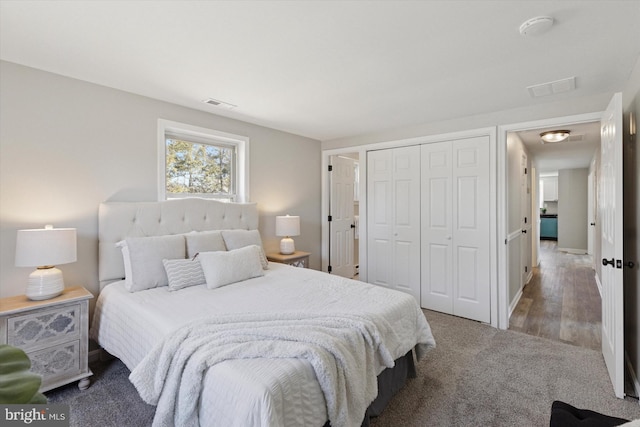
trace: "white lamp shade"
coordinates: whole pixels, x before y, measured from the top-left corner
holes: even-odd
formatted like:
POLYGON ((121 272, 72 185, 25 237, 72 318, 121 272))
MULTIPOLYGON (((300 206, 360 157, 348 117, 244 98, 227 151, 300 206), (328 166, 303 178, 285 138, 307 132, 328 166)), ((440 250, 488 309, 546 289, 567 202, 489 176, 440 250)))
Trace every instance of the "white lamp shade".
POLYGON ((55 297, 64 291, 64 279, 61 271, 53 266, 77 261, 76 229, 68 228, 54 229, 51 225, 41 229, 19 230, 17 234, 15 265, 19 267, 39 267, 29 275, 26 293, 27 298, 34 300, 43 300, 55 297))
POLYGON ((18 267, 54 266, 74 262, 77 260, 76 228, 44 228, 40 229, 18 230, 17 234, 15 264, 18 267))
POLYGON ((300 216, 291 216, 288 215, 284 216, 276 216, 276 236, 284 236, 288 237, 300 235, 300 216))

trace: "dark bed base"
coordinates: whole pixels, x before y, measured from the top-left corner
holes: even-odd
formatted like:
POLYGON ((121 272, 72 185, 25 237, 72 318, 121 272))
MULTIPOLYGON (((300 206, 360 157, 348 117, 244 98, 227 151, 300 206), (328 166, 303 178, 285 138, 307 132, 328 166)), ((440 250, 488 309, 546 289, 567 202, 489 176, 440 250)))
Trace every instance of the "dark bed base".
MULTIPOLYGON (((367 408, 361 427, 369 427, 370 423, 370 418, 379 416, 392 398, 406 383, 407 378, 413 378, 417 377, 412 349, 407 354, 395 360, 395 366, 392 368, 388 368, 381 372, 377 377, 378 387, 378 395, 375 400, 367 408)), ((323 427, 331 427, 330 421, 327 421, 323 427)))

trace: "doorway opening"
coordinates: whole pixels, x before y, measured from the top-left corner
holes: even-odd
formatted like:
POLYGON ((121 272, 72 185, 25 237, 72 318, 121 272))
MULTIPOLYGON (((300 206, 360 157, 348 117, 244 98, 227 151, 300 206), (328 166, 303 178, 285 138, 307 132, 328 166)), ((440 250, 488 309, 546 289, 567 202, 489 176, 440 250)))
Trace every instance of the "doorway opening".
MULTIPOLYGON (((547 144, 541 142, 540 135, 552 127, 540 127, 509 132, 507 140, 508 162, 507 169, 525 169, 524 178, 529 184, 508 184, 508 194, 515 198, 519 192, 522 233, 510 232, 513 254, 520 250, 521 268, 524 274, 520 284, 516 284, 517 292, 512 296, 509 329, 596 350, 601 348, 602 311, 601 296, 593 261, 593 236, 595 231, 594 200, 593 194, 596 171, 596 159, 600 150, 600 121, 594 120, 570 124, 552 124, 571 129, 571 137, 563 143, 547 144), (523 160, 515 164, 519 155, 523 160)), ((515 203, 509 203, 510 210, 517 210, 515 203)), ((515 178, 516 170, 508 174, 515 178)))

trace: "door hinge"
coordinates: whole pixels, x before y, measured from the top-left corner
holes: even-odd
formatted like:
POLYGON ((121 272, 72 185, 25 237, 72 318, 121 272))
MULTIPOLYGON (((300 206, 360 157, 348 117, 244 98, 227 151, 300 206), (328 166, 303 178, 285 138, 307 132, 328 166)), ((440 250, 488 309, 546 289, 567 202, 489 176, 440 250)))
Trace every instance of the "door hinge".
POLYGON ((527 271, 528 273, 528 268, 526 265, 524 269, 526 274, 527 271))
POLYGON ((331 273, 332 271, 332 267, 330 264, 328 267, 328 272, 331 273))
POLYGON ((527 168, 524 169, 524 174, 526 175, 528 172, 527 168))
POLYGON ((330 173, 333 169, 332 165, 328 165, 328 170, 330 173))
POLYGON ((332 221, 332 217, 330 214, 328 217, 328 221, 331 222, 332 221))

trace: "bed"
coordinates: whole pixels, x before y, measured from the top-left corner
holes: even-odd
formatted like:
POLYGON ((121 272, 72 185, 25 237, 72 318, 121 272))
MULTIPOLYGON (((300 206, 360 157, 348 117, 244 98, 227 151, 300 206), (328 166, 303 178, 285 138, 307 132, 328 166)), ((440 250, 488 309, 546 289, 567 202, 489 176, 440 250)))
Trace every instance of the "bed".
POLYGON ((199 199, 187 199, 162 202, 101 203, 99 210, 99 275, 101 286, 90 334, 105 351, 122 360, 132 372, 130 378, 146 402, 157 405, 154 425, 251 426, 354 426, 368 424, 369 416, 378 414, 407 378, 415 374, 414 362, 436 345, 428 324, 415 300, 406 294, 317 271, 266 262, 259 237, 257 205, 250 203, 238 204, 199 199), (188 265, 192 272, 193 261, 200 263, 205 283, 180 269, 172 272, 171 265, 188 265), (168 287, 146 276, 158 277, 163 266, 168 287), (177 240, 182 242, 184 254, 172 252, 177 240), (158 256, 164 257, 159 267, 158 256))

